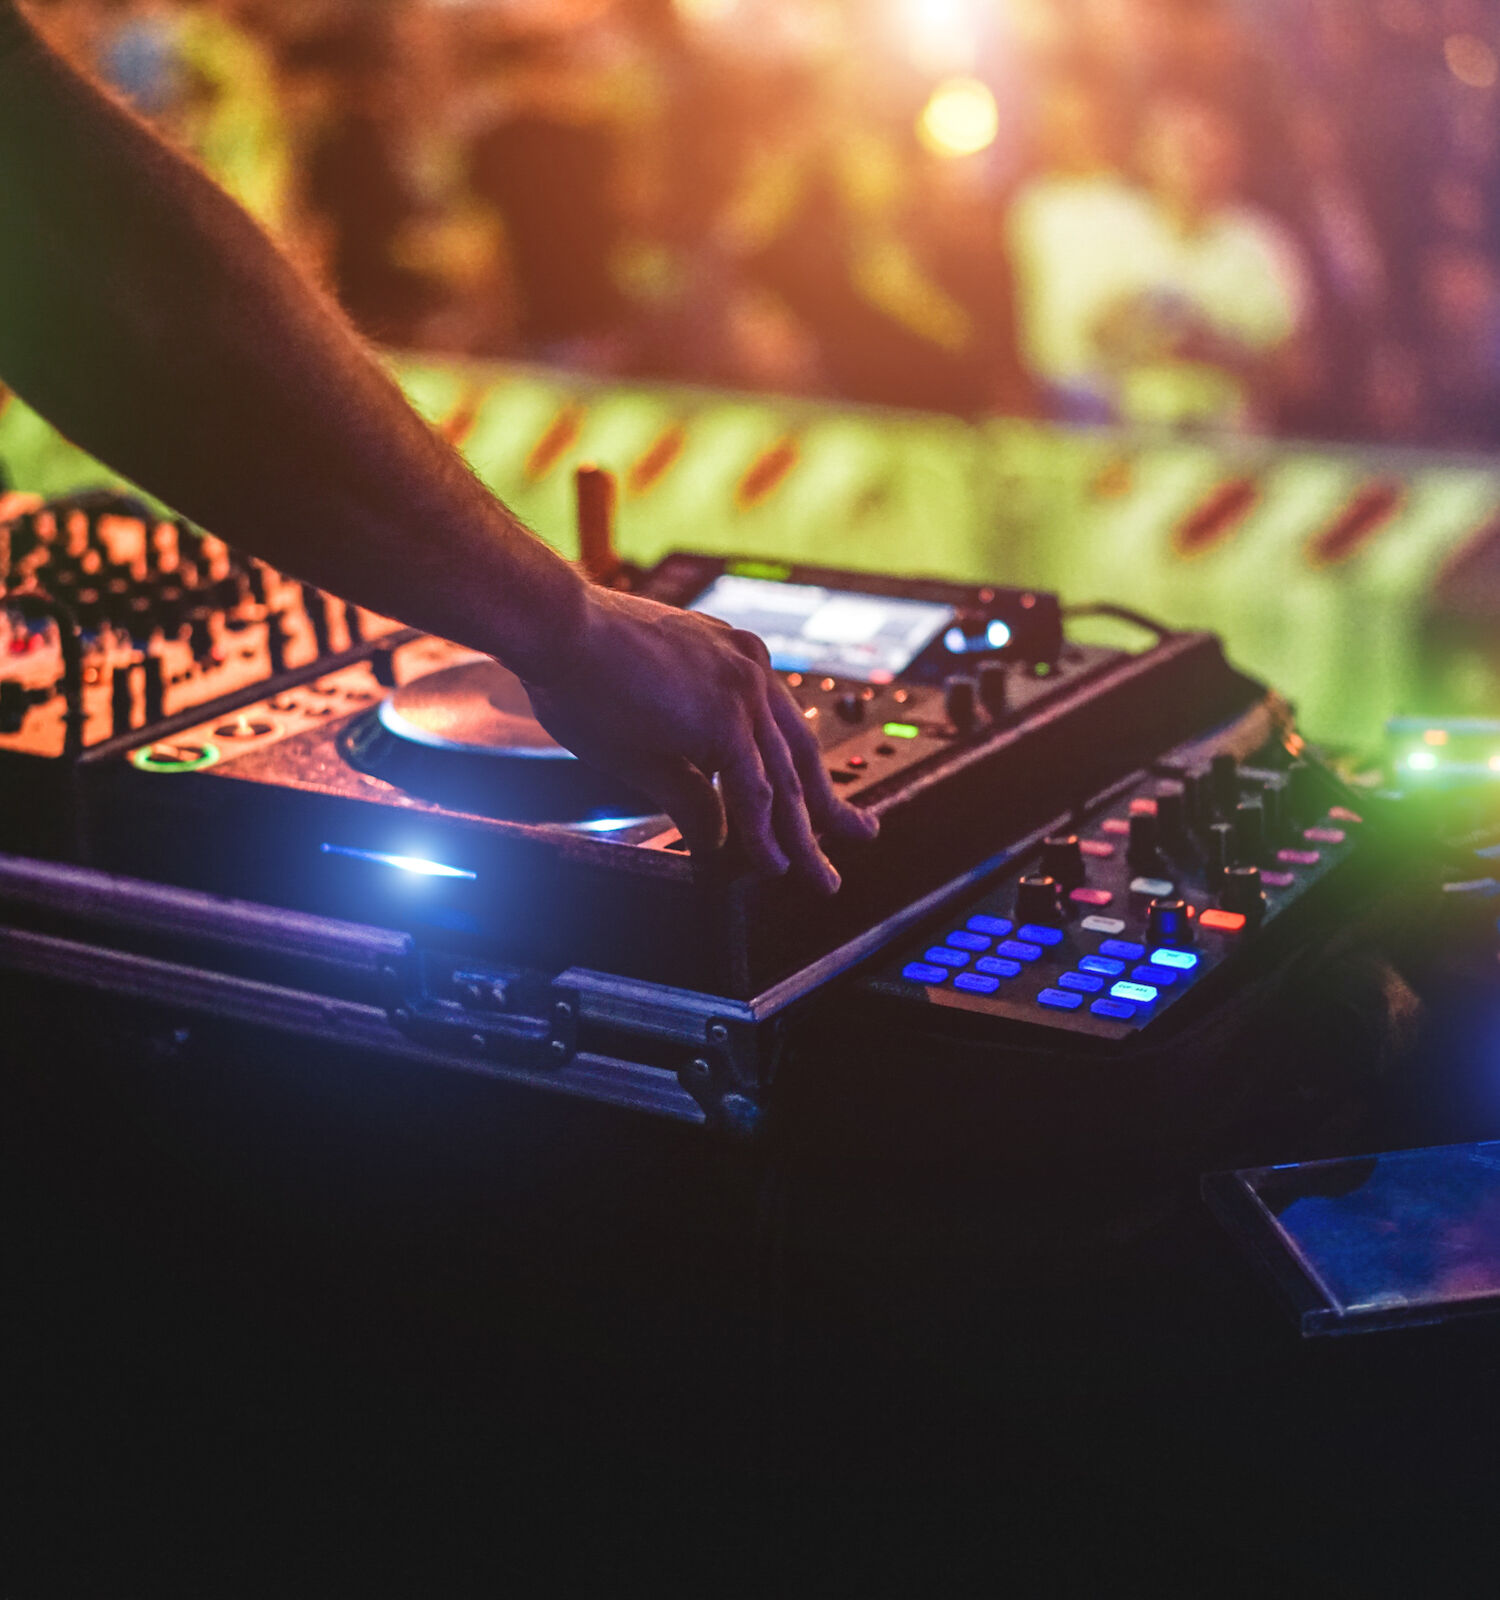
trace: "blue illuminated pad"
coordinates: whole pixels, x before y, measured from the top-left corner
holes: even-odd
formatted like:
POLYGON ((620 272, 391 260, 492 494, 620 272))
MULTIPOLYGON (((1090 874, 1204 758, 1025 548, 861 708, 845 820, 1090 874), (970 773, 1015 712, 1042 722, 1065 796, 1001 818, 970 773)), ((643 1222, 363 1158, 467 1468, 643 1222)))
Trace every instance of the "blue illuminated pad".
POLYGON ((1011 920, 977 913, 967 920, 967 928, 973 932, 999 938, 1010 934, 1014 925, 1011 920))
POLYGON ((950 976, 947 968, 914 961, 903 968, 902 977, 913 982, 928 984, 941 984, 950 976))
POLYGON ((1169 967, 1185 972, 1191 971, 1198 965, 1199 957, 1195 952, 1174 948, 1163 947, 1152 951, 1149 957, 1150 962, 1158 967, 1169 967))
POLYGON ((1075 1010, 1083 1004, 1083 997, 1079 994, 1056 988, 1043 988, 1037 996, 1038 1003, 1047 1007, 1063 1010, 1075 1010))
POLYGON ((1117 977, 1125 971, 1125 962, 1099 955, 1088 955, 1081 958, 1078 964, 1082 971, 1101 975, 1105 977, 1117 977))
POLYGON ((1001 942, 996 948, 996 954, 1019 961, 1028 962, 1037 960, 1042 954, 1042 948, 1035 944, 1012 939, 1001 942))
POLYGON ((999 978, 965 972, 957 975, 954 979, 954 987, 961 990, 982 994, 993 993, 999 986, 999 978))
POLYGON ((1125 1001, 1108 997, 1103 997, 1091 1003, 1090 1012, 1096 1015, 1117 1020, 1127 1020, 1134 1016, 1137 1007, 1125 1001))
POLYGON ((1131 981, 1122 980, 1112 985, 1110 992, 1111 996, 1137 1004, 1149 1004, 1157 999, 1157 990, 1151 986, 1131 981))
POLYGON ((1098 951, 1102 955, 1127 961, 1139 961, 1145 952, 1144 945, 1136 942, 1114 939, 1102 941, 1098 951))
POLYGON ((1063 936, 1062 930, 1047 925, 1025 924, 1018 931, 1018 937, 1037 945, 1049 947, 1061 943, 1063 936))
POLYGON ((1161 989, 1170 987, 1176 983, 1181 975, 1179 972, 1166 968, 1159 968, 1149 964, 1135 967, 1130 974, 1131 980, 1161 989))
POLYGON ((976 964, 976 970, 981 973, 1001 978, 1012 978, 1018 975, 1022 969, 1021 963, 992 956, 980 957, 976 964))
POLYGON ((964 930, 957 930, 946 935, 945 942, 952 947, 975 952, 988 950, 991 939, 980 934, 964 930))
POLYGON ((1057 984, 1063 988, 1083 993, 1095 993, 1102 989, 1105 981, 1103 977, 1084 972, 1068 972, 1061 975, 1057 984))
POLYGON ((970 959, 969 954, 944 946, 935 946, 926 951, 924 960, 930 963, 955 968, 967 966, 970 959))

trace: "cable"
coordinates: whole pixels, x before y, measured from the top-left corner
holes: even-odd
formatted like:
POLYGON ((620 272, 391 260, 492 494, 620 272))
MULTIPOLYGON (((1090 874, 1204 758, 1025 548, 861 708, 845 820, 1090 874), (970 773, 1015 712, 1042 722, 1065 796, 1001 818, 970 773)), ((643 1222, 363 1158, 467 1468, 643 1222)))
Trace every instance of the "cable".
POLYGON ((1064 607, 1061 613, 1064 619, 1094 616, 1109 617, 1117 619, 1151 632, 1159 639, 1170 637, 1178 631, 1141 613, 1113 603, 1097 602, 1088 604, 1064 607))

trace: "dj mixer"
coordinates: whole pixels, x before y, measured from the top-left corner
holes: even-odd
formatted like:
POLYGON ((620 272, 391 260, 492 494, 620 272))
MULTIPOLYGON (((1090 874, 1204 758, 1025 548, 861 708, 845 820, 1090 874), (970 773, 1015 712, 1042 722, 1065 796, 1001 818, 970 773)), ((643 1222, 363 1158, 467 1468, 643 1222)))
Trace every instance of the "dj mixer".
MULTIPOLYGON (((57 501, 8 525, 0 762, 5 777, 0 962, 186 1006, 261 1017, 570 1089, 739 1127, 756 1121, 796 1017, 849 1005, 894 1007, 921 1026, 1072 1038, 1078 1048, 1125 1051, 1221 999, 1277 945, 1326 914, 1367 853, 1357 804, 1303 750, 1284 701, 1230 666, 1212 634, 1173 631, 1105 605, 1136 648, 1083 643, 1055 593, 802 565, 782 559, 675 551, 644 571, 594 547, 590 559, 622 587, 756 631, 815 734, 833 784, 882 822, 876 841, 835 851, 844 886, 832 900, 750 874, 732 849, 694 861, 670 817, 557 745, 535 721, 520 683, 489 659, 342 604, 128 498, 105 494, 57 501)), ((598 474, 582 474, 578 506, 597 505, 598 474)))

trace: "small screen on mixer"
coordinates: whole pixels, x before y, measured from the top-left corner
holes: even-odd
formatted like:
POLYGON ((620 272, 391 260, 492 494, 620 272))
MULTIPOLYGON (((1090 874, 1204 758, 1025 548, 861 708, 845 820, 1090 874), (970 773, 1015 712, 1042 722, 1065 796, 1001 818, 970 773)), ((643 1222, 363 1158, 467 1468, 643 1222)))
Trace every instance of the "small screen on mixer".
POLYGON ((819 672, 875 683, 892 681, 957 616, 953 607, 944 604, 723 574, 688 607, 759 635, 768 647, 774 668, 785 671, 819 672))

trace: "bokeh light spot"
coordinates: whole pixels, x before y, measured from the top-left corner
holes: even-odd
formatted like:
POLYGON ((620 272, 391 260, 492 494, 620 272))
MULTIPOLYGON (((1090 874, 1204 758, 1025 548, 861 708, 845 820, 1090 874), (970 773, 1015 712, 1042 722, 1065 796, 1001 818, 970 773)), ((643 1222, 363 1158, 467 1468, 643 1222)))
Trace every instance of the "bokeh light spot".
POLYGON ((976 78, 950 78, 937 85, 918 119, 917 131, 920 142, 932 153, 947 157, 960 157, 977 153, 994 142, 999 129, 999 113, 995 97, 988 87, 976 78))
POLYGON ((1455 34, 1444 40, 1444 56, 1450 71, 1462 83, 1475 89, 1489 89, 1494 87, 1500 75, 1500 64, 1493 49, 1481 39, 1471 34, 1455 34))

